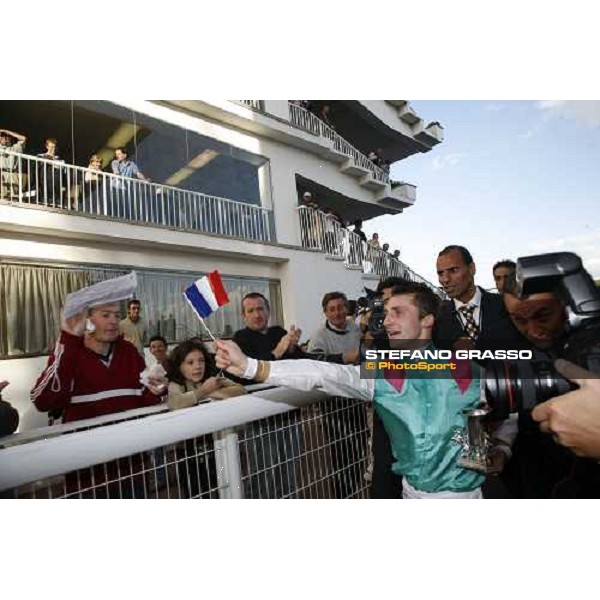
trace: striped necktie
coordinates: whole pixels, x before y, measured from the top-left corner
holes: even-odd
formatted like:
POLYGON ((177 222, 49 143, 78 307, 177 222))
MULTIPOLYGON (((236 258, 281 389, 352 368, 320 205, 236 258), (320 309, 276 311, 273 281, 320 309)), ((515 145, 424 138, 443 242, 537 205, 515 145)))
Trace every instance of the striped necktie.
POLYGON ((475 321, 474 316, 475 305, 470 304, 459 307, 458 311, 459 310, 463 316, 465 320, 465 329, 468 336, 472 339, 477 339, 480 333, 480 329, 478 325, 475 321))

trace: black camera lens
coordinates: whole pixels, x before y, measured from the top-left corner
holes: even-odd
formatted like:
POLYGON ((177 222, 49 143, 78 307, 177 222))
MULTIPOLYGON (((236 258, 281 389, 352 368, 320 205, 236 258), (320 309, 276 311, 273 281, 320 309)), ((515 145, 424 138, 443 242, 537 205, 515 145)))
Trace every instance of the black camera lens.
POLYGON ((552 360, 538 360, 529 362, 491 361, 485 368, 485 391, 486 399, 492 410, 489 416, 490 420, 504 420, 512 413, 531 410, 538 404, 556 396, 562 395, 577 387, 561 376, 555 369, 552 360))

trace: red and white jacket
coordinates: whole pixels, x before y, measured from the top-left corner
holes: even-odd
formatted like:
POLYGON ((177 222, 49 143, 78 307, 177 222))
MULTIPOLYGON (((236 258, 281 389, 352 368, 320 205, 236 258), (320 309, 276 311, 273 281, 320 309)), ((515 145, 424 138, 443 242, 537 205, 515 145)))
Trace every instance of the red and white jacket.
POLYGON ((134 346, 120 336, 114 344, 111 355, 107 361, 84 345, 84 338, 62 331, 53 353, 49 358, 47 366, 38 379, 31 393, 31 399, 39 411, 45 412, 55 409, 63 409, 63 422, 75 421, 128 410, 159 403, 162 399, 140 384, 139 378, 146 365, 134 346))

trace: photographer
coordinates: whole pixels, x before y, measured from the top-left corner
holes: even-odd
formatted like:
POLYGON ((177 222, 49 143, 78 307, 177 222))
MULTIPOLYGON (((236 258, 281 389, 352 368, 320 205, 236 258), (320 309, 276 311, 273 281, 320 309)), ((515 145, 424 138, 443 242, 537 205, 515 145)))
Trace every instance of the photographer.
MULTIPOLYGON (((518 498, 550 498, 556 496, 558 483, 568 477, 572 463, 572 457, 569 452, 557 446, 550 436, 542 432, 532 418, 530 412, 524 411, 518 415, 519 430, 513 449, 513 458, 508 464, 502 476, 502 480, 513 495, 518 498)), ((547 359, 553 361, 561 355, 566 333, 567 318, 565 305, 552 293, 539 293, 518 298, 516 281, 514 276, 507 280, 502 297, 512 325, 518 336, 518 345, 512 341, 514 334, 507 331, 504 327, 492 330, 491 337, 495 340, 510 339, 510 347, 531 349, 535 360, 547 359)))
POLYGON ((520 365, 508 363, 492 364, 486 373, 488 400, 501 418, 505 411, 518 412, 519 430, 513 458, 504 473, 505 482, 517 497, 534 498, 598 498, 600 493, 600 468, 595 461, 574 455, 598 457, 598 408, 593 405, 593 395, 598 401, 598 380, 588 379, 597 376, 597 358, 599 353, 600 297, 592 279, 585 270, 578 256, 571 253, 557 253, 518 258, 517 275, 508 279, 504 289, 503 300, 512 324, 534 352, 532 360, 520 365), (557 361, 558 371, 552 367, 555 360, 565 358, 593 370, 594 374, 574 364, 557 361), (580 385, 581 389, 567 393, 575 387, 568 379, 580 385))
POLYGON ((552 434, 556 442, 568 448, 578 456, 585 457, 600 461, 600 379, 588 371, 570 362, 560 359, 555 364, 557 371, 572 382, 579 385, 579 389, 547 401, 535 407, 532 413, 533 419, 538 422, 542 431, 552 434))

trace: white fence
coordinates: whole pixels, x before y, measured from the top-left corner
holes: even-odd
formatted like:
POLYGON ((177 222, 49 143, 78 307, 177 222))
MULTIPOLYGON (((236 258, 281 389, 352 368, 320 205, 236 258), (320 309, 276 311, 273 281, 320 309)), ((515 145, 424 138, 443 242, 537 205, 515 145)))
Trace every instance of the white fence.
POLYGON ((236 398, 169 413, 160 407, 110 416, 112 423, 107 423, 107 417, 39 430, 34 437, 17 435, 0 439, 0 498, 368 498, 366 475, 368 457, 366 406, 364 402, 281 389, 269 389, 236 398))
POLYGON ((329 258, 342 260, 348 268, 362 269, 364 273, 377 275, 381 278, 396 276, 412 281, 424 283, 439 294, 439 289, 431 283, 413 271, 406 265, 381 249, 373 247, 366 243, 356 234, 341 226, 335 218, 318 210, 303 206, 298 207, 301 233, 301 243, 304 248, 318 250, 325 253, 329 258))
POLYGON ((163 226, 259 241, 275 241, 272 212, 262 207, 133 178, 127 178, 99 171, 66 164, 61 161, 56 161, 0 150, 0 199, 47 208, 64 210, 70 212, 139 223, 163 226))
POLYGON ((374 163, 315 115, 301 106, 293 103, 289 103, 290 121, 300 127, 331 140, 335 149, 339 152, 353 159, 355 164, 360 167, 371 172, 375 179, 387 184, 390 181, 389 174, 374 163))
POLYGON ((237 103, 242 104, 251 108, 255 110, 262 111, 264 111, 264 101, 262 100, 236 100, 237 103))

